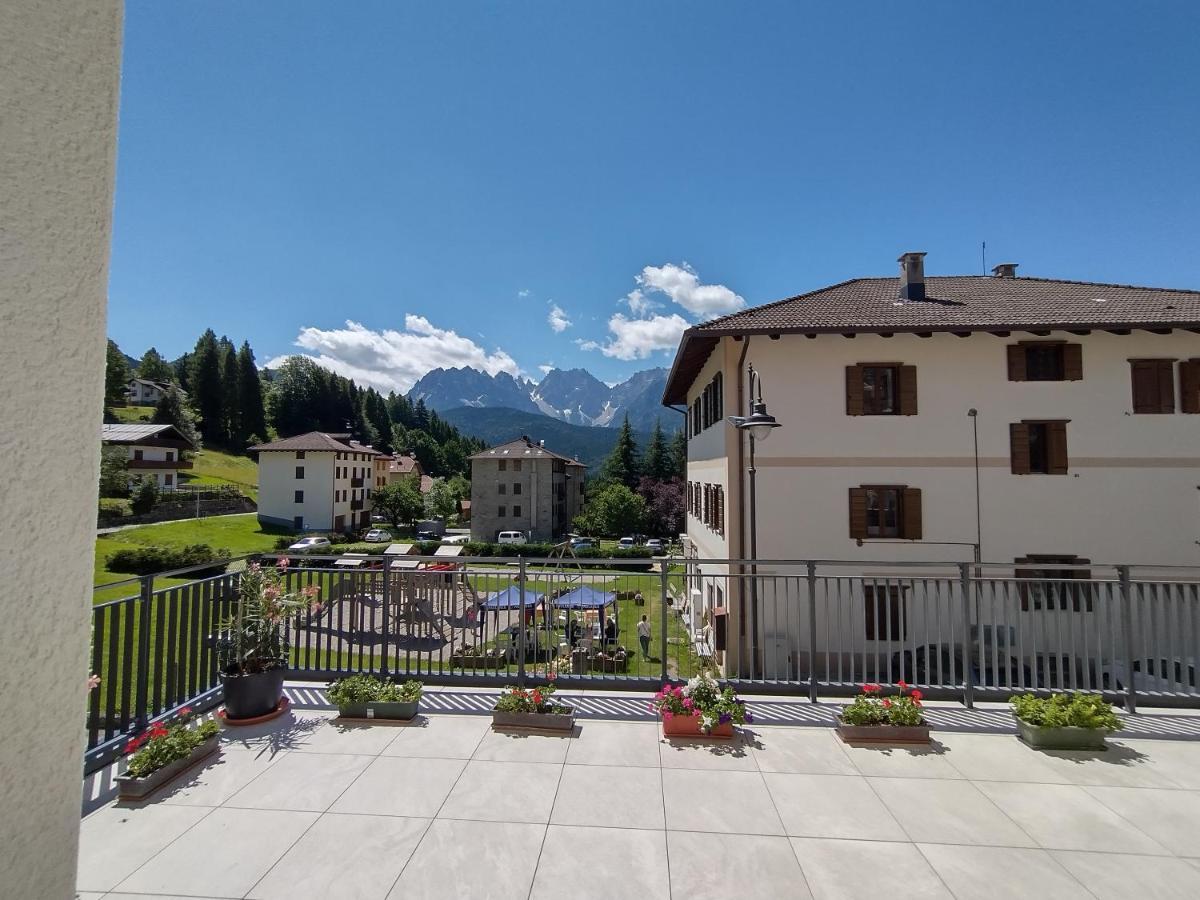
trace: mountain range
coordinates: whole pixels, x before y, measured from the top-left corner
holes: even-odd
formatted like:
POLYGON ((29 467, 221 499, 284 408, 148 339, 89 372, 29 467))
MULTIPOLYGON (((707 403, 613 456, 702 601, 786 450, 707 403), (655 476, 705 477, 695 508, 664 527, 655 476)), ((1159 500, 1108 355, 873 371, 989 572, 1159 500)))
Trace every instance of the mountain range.
POLYGON ((665 430, 674 432, 682 423, 681 417, 661 407, 661 399, 668 373, 667 368, 653 368, 638 372, 626 380, 611 387, 581 368, 565 370, 552 368, 539 383, 502 373, 493 376, 469 367, 433 369, 417 381, 408 393, 410 401, 423 400, 426 405, 444 415, 459 408, 503 409, 546 416, 572 425, 613 428, 620 426, 627 414, 634 430, 649 432, 660 419, 665 430))

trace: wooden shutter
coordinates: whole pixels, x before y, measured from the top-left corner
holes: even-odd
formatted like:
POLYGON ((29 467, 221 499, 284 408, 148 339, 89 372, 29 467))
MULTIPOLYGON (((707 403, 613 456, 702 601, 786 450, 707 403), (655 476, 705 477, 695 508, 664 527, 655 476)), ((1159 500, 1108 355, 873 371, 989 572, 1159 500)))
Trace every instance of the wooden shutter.
POLYGON ((917 415, 918 411, 917 396, 917 371, 916 366, 904 365, 899 367, 899 411, 901 415, 917 415))
POLYGON ((1082 344, 1066 343, 1063 347, 1063 380, 1072 381, 1082 380, 1082 344))
POLYGON ((1011 473, 1016 474, 1030 474, 1029 439, 1028 426, 1022 423, 1011 423, 1010 428, 1010 439, 1011 473))
POLYGON ((1068 465, 1066 422, 1050 422, 1046 424, 1047 448, 1047 474, 1056 475, 1067 475, 1068 465))
POLYGON ((1175 408, 1174 399, 1174 376, 1172 360, 1152 359, 1130 360, 1133 409, 1134 413, 1173 413, 1175 408))
POLYGON ((846 414, 852 416, 863 416, 863 367, 858 365, 846 366, 846 414))
POLYGON ((904 488, 901 493, 901 513, 902 517, 901 528, 901 537, 910 540, 922 540, 922 493, 920 489, 912 488, 904 488))
POLYGON ((1007 345, 1007 365, 1009 381, 1026 381, 1026 355, 1024 346, 1017 344, 1007 345))
POLYGON ((1200 414, 1200 359, 1191 359, 1179 363, 1180 393, 1180 412, 1190 414, 1200 414))
POLYGON ((868 537, 867 530, 867 491, 862 488, 851 488, 849 492, 849 530, 851 539, 864 539, 868 537))
POLYGON ((1174 386, 1174 366, 1172 360, 1160 360, 1157 365, 1159 413, 1173 413, 1175 409, 1174 386))

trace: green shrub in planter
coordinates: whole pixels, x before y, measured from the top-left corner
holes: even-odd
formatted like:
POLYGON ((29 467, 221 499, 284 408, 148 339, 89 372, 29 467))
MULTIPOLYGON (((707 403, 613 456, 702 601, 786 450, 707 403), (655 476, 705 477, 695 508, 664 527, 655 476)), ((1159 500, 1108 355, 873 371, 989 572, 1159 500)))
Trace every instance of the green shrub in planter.
POLYGON ((358 718, 410 719, 415 715, 423 690, 422 683, 413 679, 401 684, 366 674, 359 674, 340 679, 329 686, 328 695, 343 716, 358 718))
POLYGON ((1105 735, 1122 727, 1120 721, 1113 709, 1101 696, 1092 694, 1070 693, 1041 698, 1028 694, 1011 698, 1011 702, 1021 738, 1032 747, 1046 749, 1103 749, 1105 735))

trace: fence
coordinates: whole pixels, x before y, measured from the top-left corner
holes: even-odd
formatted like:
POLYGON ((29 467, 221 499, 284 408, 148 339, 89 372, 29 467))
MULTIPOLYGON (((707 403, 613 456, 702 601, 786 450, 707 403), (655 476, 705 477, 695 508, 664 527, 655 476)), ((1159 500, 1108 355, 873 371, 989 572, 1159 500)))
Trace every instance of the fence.
MULTIPOLYGON (((327 680, 358 671, 436 683, 495 685, 544 679, 553 669, 565 685, 648 688, 710 668, 742 691, 846 696, 865 682, 918 685, 931 697, 997 700, 1016 692, 1097 691, 1133 710, 1137 703, 1200 706, 1195 674, 1200 638, 1200 571, 1040 563, 1037 569, 985 564, 797 561, 747 561, 678 559, 663 561, 386 557, 293 557, 286 576, 287 587, 318 586, 323 607, 286 623, 291 679, 327 680)), ((127 597, 93 607, 93 669, 103 680, 91 695, 87 725, 89 768, 109 760, 128 736, 185 704, 200 708, 220 702, 216 642, 221 622, 233 609, 240 577, 237 572, 177 583, 195 568, 129 580, 127 597)))

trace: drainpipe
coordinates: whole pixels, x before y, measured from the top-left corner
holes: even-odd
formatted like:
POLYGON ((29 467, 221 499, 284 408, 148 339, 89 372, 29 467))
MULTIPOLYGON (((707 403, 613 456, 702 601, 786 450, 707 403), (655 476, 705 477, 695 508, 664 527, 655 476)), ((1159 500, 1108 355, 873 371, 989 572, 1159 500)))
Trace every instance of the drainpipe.
MULTIPOLYGON (((738 439, 737 457, 738 461, 737 473, 738 499, 738 559, 744 562, 746 555, 746 541, 745 444, 741 430, 735 429, 738 439)), ((737 415, 743 415, 745 408, 745 381, 742 376, 743 368, 748 352, 751 335, 745 335, 742 339, 742 349, 735 369, 737 385, 737 415)), ((745 563, 738 563, 738 572, 739 620, 746 610, 745 563)), ((740 678, 741 646, 739 637, 739 673, 740 678)), ((756 662, 752 659, 751 669, 752 673, 756 662)), ((756 638, 752 635, 752 643, 756 638)))

